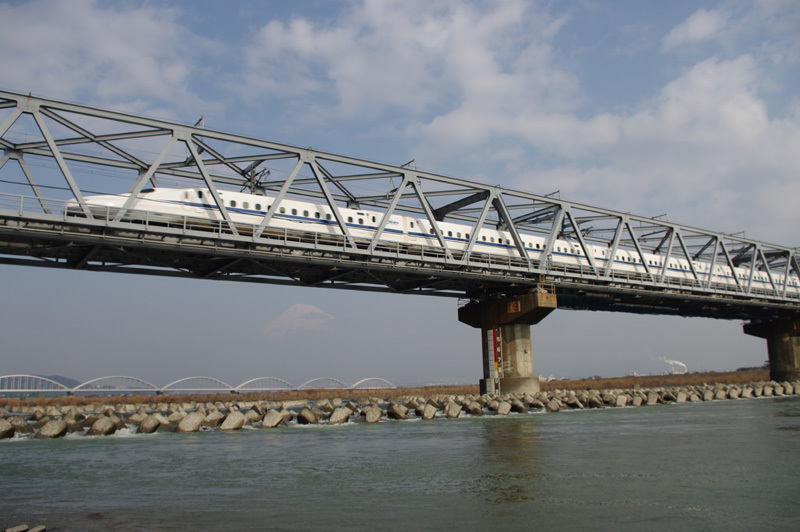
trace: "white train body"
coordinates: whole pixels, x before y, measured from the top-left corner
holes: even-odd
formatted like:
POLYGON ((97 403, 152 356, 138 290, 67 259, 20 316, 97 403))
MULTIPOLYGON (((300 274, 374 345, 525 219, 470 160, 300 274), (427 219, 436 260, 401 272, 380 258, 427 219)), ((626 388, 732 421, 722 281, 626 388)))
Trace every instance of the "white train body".
MULTIPOLYGON (((150 220, 206 219, 216 224, 223 218, 208 189, 164 189, 144 189, 133 205, 127 218, 141 219, 146 211, 150 220)), ((268 227, 306 232, 341 236, 341 230, 329 205, 283 198, 268 227)), ((422 247, 441 247, 427 219, 412 216, 392 215, 385 226, 380 240, 422 247)), ((233 222, 238 226, 251 228, 260 224, 275 201, 274 197, 220 190, 220 196, 233 222)), ((481 228, 471 253, 516 258, 521 256, 510 232, 485 228, 481 228)), ((707 281, 712 274, 712 285, 736 286, 734 275, 738 277, 740 285, 747 286, 751 273, 749 267, 732 269, 726 264, 716 264, 712 273, 710 262, 692 261, 700 281, 707 281)), ((351 236, 373 239, 384 213, 359 209, 339 208, 351 236)), ((590 264, 577 241, 559 239, 553 244, 549 259, 553 268, 587 268, 590 264)), ((659 278, 666 267, 665 280, 694 280, 691 267, 685 258, 672 258, 664 265, 665 255, 644 253, 644 258, 651 273, 659 278)), ((466 250, 473 227, 457 223, 437 222, 449 250, 454 251, 466 250)), ((88 196, 84 199, 94 214, 102 217, 115 215, 128 199, 128 194, 88 196)), ((619 249, 614 253, 612 271, 643 276, 646 271, 639 254, 634 250, 619 249)), ((774 274, 771 281, 765 273, 756 271, 753 275, 753 287, 757 292, 773 291, 773 282, 778 291, 783 292, 784 275, 774 274)), ((546 246, 545 237, 519 232, 529 257, 540 260, 546 246)), ((608 246, 587 245, 597 267, 603 271, 607 266, 611 250, 608 246)), ((790 273, 786 293, 800 296, 800 280, 795 273, 790 273)), ((69 212, 77 212, 77 202, 72 200, 66 204, 69 212)))

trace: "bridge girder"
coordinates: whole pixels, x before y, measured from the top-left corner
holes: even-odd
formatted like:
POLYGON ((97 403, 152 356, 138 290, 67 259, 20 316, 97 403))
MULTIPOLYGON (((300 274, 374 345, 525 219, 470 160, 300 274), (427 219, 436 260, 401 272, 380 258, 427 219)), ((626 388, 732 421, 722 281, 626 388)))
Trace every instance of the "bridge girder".
MULTIPOLYGON (((512 293, 532 289, 544 276, 578 301, 587 286, 605 293, 618 285, 677 301, 700 297, 716 309, 718 298, 745 308, 768 307, 779 313, 799 307, 775 278, 800 273, 797 249, 671 223, 663 219, 643 217, 421 171, 175 123, 19 94, 0 91, 0 263, 48 266, 346 288, 358 290, 401 291, 458 297, 481 293, 512 293), (123 221, 132 200, 111 221, 95 220, 83 197, 94 193, 137 195, 147 183, 180 187, 203 187, 209 190, 224 221, 202 233, 177 227, 138 226, 123 221), (250 188, 275 194, 275 208, 288 197, 317 202, 330 208, 344 237, 331 249, 305 235, 297 241, 267 233, 272 212, 249 234, 240 234, 220 199, 219 191, 250 188), (428 225, 439 244, 421 254, 379 240, 390 214, 413 216, 428 225), (505 228, 520 258, 504 262, 472 252, 481 228, 505 228), (383 214, 375 239, 365 242, 350 235, 341 210, 352 205, 383 214), (712 268, 751 265, 748 279, 737 279, 733 293, 714 290, 695 266, 695 261, 709 262, 712 268), (589 246, 600 246, 611 258, 623 250, 638 260, 645 273, 637 278, 619 279, 608 264, 595 264, 589 246), (559 238, 569 239, 571 248, 587 258, 588 266, 571 271, 553 271, 547 260, 559 238), (685 286, 674 286, 647 264, 647 255, 687 261, 690 272, 685 286), (443 225, 450 222, 470 226, 469 242, 463 251, 450 248, 443 225), (65 214, 64 201, 75 198, 86 216, 80 220, 65 214), (541 253, 530 253, 525 239, 530 235, 546 239, 541 253), (756 291, 754 279, 769 278, 769 290, 756 291), (345 265, 332 274, 331 261, 345 265)), ((704 312, 691 305, 690 312, 704 312)))

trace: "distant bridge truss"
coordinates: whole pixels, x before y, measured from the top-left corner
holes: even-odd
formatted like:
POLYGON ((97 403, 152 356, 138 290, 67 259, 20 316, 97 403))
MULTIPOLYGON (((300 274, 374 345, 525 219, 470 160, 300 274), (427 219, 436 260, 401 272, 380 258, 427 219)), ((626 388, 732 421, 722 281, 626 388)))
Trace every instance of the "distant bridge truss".
POLYGON ((216 378, 199 376, 182 378, 160 387, 138 378, 123 376, 108 376, 98 378, 70 387, 45 377, 33 375, 0 375, 0 394, 65 394, 70 395, 83 394, 88 395, 145 394, 197 394, 230 393, 235 394, 320 389, 343 390, 366 389, 392 389, 397 387, 387 380, 380 378, 366 378, 349 385, 342 381, 328 377, 312 379, 300 385, 296 386, 282 379, 271 377, 262 377, 251 379, 237 386, 232 386, 216 378))
POLYGON ((394 166, 175 123, 0 91, 0 263, 129 273, 472 298, 555 289, 559 308, 621 311, 770 321, 800 312, 800 295, 788 285, 790 275, 800 275, 799 249, 676 224, 660 218, 648 218, 424 172, 410 165, 394 166), (148 187, 171 188, 201 187, 210 194, 217 219, 188 217, 166 220, 130 208, 148 187), (330 210, 338 235, 283 229, 271 224, 278 205, 291 199, 312 202, 330 210), (271 196, 274 205, 260 223, 247 226, 234 222, 220 194, 245 190, 271 196), (434 245, 404 245, 386 240, 390 215, 412 216, 428 225, 434 245), (505 257, 475 251, 480 231, 490 228, 508 232, 506 247, 517 252, 505 257), (373 238, 358 237, 342 210, 361 209, 378 213, 373 238), (87 195, 129 193, 120 210, 97 213, 87 205, 87 195), (725 286, 714 283, 699 265, 744 270, 725 286), (563 241, 569 241, 563 252, 583 259, 583 266, 554 265, 551 259, 563 241), (685 260, 686 270, 679 279, 665 275, 670 260, 685 260), (636 272, 617 271, 612 265, 618 253, 637 266, 636 272), (456 249, 448 223, 468 227, 456 249), (534 254, 524 241, 528 234, 543 239, 542 249, 534 254), (604 262, 593 259, 590 246, 604 247, 610 258, 604 262), (647 263, 654 254, 664 259, 664 268, 647 263), (76 205, 67 213, 69 199, 76 205))

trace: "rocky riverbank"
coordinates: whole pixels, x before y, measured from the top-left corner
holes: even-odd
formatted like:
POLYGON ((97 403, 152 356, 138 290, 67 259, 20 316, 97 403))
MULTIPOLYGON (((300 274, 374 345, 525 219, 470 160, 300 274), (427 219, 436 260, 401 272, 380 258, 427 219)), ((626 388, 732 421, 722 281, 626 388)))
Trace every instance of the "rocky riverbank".
POLYGON ((592 390, 552 390, 532 394, 491 395, 483 394, 382 397, 351 399, 332 398, 313 401, 242 401, 130 403, 89 405, 15 406, 0 409, 0 438, 59 438, 70 434, 104 436, 123 431, 130 433, 151 433, 159 431, 190 432, 214 430, 233 431, 245 428, 271 429, 292 424, 312 424, 335 425, 345 423, 371 423, 415 418, 425 420, 474 416, 558 412, 562 410, 653 406, 658 404, 747 399, 800 394, 800 382, 762 382, 727 384, 592 390))

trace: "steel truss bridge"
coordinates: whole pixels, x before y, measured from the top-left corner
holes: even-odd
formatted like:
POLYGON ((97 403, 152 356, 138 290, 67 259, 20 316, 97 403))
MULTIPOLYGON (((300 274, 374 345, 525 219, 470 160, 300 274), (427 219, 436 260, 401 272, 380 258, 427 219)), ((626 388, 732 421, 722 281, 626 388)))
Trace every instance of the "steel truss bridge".
POLYGON ((473 299, 555 289, 559 308, 602 310, 753 320, 780 319, 800 313, 800 299, 778 278, 800 273, 799 249, 680 225, 663 219, 638 216, 416 170, 411 164, 393 166, 208 129, 30 96, 0 90, 0 263, 74 269, 431 295, 473 299), (217 222, 189 217, 168 221, 130 209, 134 198, 148 187, 207 187, 222 218, 217 222), (342 235, 338 236, 276 228, 270 223, 282 200, 299 199, 329 206, 342 235), (271 195, 274 205, 259 225, 234 224, 219 194, 227 190, 271 195), (391 214, 413 216, 428 221, 439 245, 425 247, 409 246, 381 239, 391 214), (503 229, 510 234, 520 258, 501 257, 473 251, 481 228, 503 229), (374 238, 354 237, 341 209, 363 209, 380 213, 374 238), (641 274, 611 270, 612 260, 600 265, 588 250, 592 244, 609 248, 611 258, 624 249, 644 268, 641 274), (749 274, 729 286, 715 284, 694 266, 701 261, 714 266, 746 268, 749 274), (131 194, 120 211, 94 215, 84 197, 95 194, 131 194), (689 261, 688 279, 676 279, 647 264, 646 254, 689 261), (587 258, 588 266, 554 266, 549 260, 558 239, 571 241, 572 252, 587 258), (442 221, 471 226, 465 250, 456 250, 448 245, 442 221), (546 240, 542 252, 533 257, 524 244, 524 235, 538 235, 546 240), (66 201, 77 200, 78 209, 67 212, 66 201))
POLYGON ((0 376, 0 394, 22 394, 61 393, 69 395, 82 394, 188 394, 215 393, 226 392, 236 394, 317 389, 340 389, 344 390, 369 389, 392 389, 397 387, 387 380, 380 378, 366 378, 349 385, 342 381, 331 377, 316 378, 296 386, 282 379, 271 377, 263 377, 251 379, 234 387, 216 378, 199 376, 182 378, 160 387, 138 378, 126 376, 108 376, 98 378, 70 387, 46 377, 20 374, 0 376))

